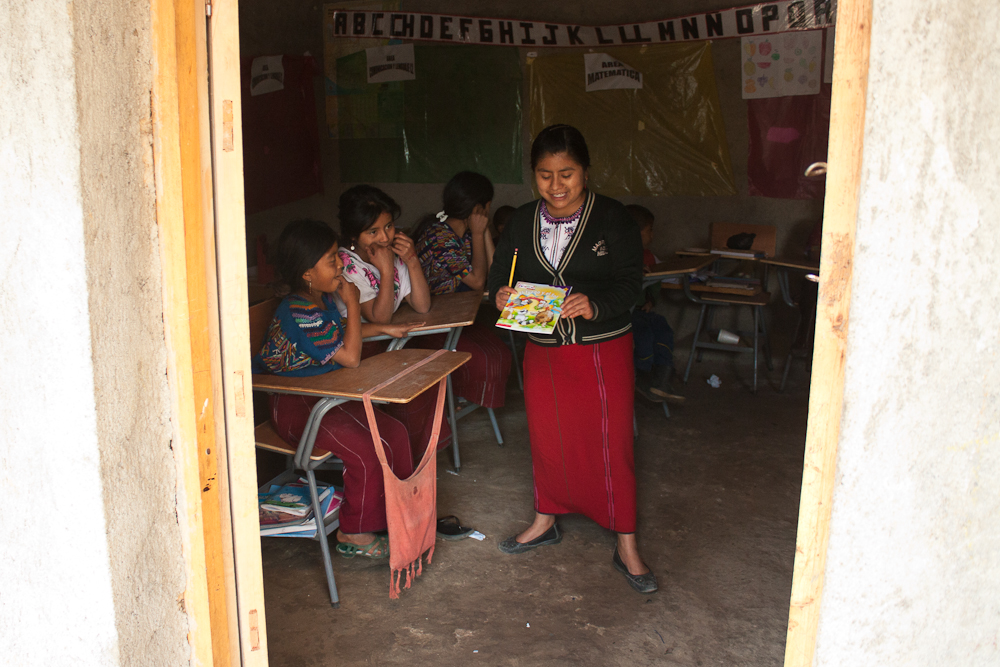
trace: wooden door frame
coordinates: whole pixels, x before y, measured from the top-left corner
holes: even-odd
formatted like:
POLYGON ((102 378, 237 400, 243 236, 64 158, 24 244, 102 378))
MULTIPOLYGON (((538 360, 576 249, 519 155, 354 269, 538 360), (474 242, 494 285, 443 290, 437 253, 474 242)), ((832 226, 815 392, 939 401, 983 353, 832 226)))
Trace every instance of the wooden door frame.
MULTIPOLYGON (((204 40, 190 51, 189 31, 197 30, 204 0, 151 0, 155 71, 152 97, 157 185, 157 213, 163 261, 164 313, 172 377, 179 479, 178 514, 186 525, 184 557, 190 581, 184 602, 191 618, 193 658, 200 664, 267 665, 267 647, 256 493, 256 478, 249 362, 248 305, 240 91, 238 0, 214 0, 204 40), (200 458, 196 406, 196 356, 206 348, 218 375, 214 430, 226 436, 215 441, 220 484, 219 509, 232 521, 204 522, 199 471, 206 463, 200 458), (202 235, 205 268, 216 272, 218 280, 199 283, 188 247, 199 240, 184 224, 206 210, 205 201, 210 203, 202 221, 211 232, 202 235), (223 567, 223 582, 211 579, 205 541, 227 548, 231 565, 223 567), (191 309, 203 307, 218 326, 205 333, 191 327, 191 309), (232 650, 228 656, 213 655, 212 634, 226 633, 232 650), (234 606, 211 607, 209 589, 222 585, 234 606), (212 95, 197 94, 194 110, 184 91, 203 91, 210 70, 212 95), (211 178, 205 178, 205 146, 212 156, 211 178), (198 178, 183 178, 192 169, 198 178)), ((872 8, 870 0, 839 0, 820 285, 806 445, 784 666, 812 667, 822 592, 842 405, 855 230, 861 169, 872 8)))
POLYGON ((842 411, 855 233, 861 177, 873 0, 838 0, 834 66, 819 289, 806 441, 784 667, 809 667, 813 665, 823 588, 842 411))

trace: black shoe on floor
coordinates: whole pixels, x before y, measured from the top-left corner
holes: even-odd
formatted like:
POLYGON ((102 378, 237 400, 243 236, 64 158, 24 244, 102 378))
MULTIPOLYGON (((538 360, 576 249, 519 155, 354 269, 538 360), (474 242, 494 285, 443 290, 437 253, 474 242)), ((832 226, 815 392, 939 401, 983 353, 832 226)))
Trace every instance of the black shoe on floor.
POLYGON ((540 536, 526 543, 522 543, 518 542, 515 535, 508 538, 502 541, 498 544, 498 549, 502 552, 508 554, 519 554, 541 546, 556 544, 562 541, 562 536, 556 523, 552 527, 540 536))
POLYGON ((657 582, 654 574, 650 571, 641 575, 634 575, 630 573, 620 557, 616 546, 613 557, 613 564, 616 570, 622 573, 628 581, 631 587, 638 592, 644 594, 650 594, 656 592, 658 588, 657 582))

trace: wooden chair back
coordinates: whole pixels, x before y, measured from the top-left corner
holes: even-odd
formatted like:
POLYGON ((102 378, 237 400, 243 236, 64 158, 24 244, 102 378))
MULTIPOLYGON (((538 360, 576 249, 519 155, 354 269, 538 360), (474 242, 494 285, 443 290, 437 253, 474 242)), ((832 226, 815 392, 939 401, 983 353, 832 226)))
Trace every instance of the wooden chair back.
POLYGON ((268 329, 278 305, 281 300, 275 297, 250 306, 249 310, 250 332, 250 350, 251 356, 256 355, 262 348, 268 329))
POLYGON ((766 257, 774 257, 776 252, 776 228, 772 225, 759 225, 723 222, 716 222, 711 224, 711 249, 727 249, 726 241, 732 236, 741 233, 751 233, 756 235, 750 250, 764 252, 766 257))

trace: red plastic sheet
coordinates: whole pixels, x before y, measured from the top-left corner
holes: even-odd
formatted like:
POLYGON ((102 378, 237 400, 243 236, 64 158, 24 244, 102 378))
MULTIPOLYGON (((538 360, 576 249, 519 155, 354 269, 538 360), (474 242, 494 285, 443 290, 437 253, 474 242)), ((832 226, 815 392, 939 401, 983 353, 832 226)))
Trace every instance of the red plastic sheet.
POLYGON ((250 80, 251 58, 241 59, 241 72, 245 197, 246 213, 250 214, 323 192, 317 119, 313 77, 319 73, 314 59, 309 56, 285 56, 281 58, 284 71, 284 89, 251 97, 250 80))
POLYGON ((749 142, 748 175, 749 195, 791 199, 819 199, 825 195, 825 178, 804 177, 804 170, 813 162, 826 161, 829 129, 831 84, 822 84, 819 94, 748 100, 749 142))

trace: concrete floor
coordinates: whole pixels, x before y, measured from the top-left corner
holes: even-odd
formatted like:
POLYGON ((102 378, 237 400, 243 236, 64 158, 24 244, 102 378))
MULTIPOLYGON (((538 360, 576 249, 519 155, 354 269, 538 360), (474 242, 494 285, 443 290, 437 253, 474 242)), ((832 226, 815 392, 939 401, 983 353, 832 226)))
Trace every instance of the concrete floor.
POLYGON ((578 514, 560 518, 564 542, 516 556, 501 554, 496 542, 522 529, 532 517, 531 468, 522 397, 512 376, 507 406, 497 412, 507 444, 497 448, 484 410, 460 422, 463 467, 459 476, 451 474, 450 455, 439 454, 438 515, 455 514, 487 535, 485 541, 438 542, 432 564, 397 601, 388 599, 388 563, 334 558, 341 608, 330 608, 317 543, 299 539, 264 539, 262 543, 270 665, 277 666, 342 665, 707 665, 774 666, 782 663, 791 579, 806 419, 808 380, 804 363, 795 365, 785 394, 777 394, 781 360, 755 397, 747 389, 751 370, 724 359, 695 364, 690 382, 681 388, 689 399, 666 420, 660 407, 637 399, 639 433, 635 447, 638 488, 640 549, 659 580, 660 591, 652 596, 637 595, 611 566, 614 535, 578 514), (704 380, 713 372, 722 378, 722 388, 712 389, 704 380))

